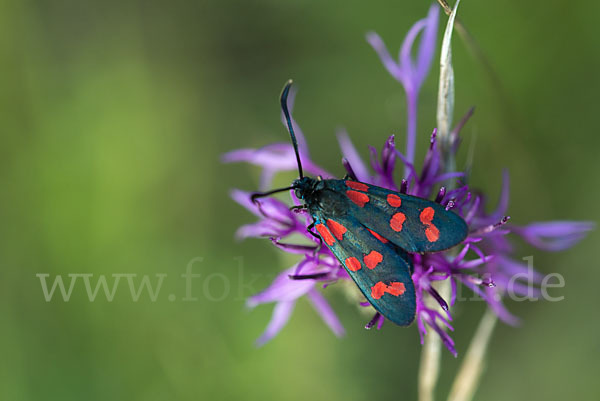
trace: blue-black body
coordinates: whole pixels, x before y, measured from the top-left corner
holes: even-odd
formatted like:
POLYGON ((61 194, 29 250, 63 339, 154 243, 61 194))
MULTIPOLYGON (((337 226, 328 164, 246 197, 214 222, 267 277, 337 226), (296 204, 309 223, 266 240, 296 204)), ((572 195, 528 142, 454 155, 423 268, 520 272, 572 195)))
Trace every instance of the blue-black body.
POLYGON ((414 319, 416 311, 416 297, 414 284, 412 280, 412 259, 408 252, 436 252, 449 248, 463 241, 467 234, 467 226, 463 219, 436 202, 392 191, 379 187, 351 180, 324 180, 304 177, 293 183, 297 197, 303 200, 314 221, 314 225, 318 234, 347 271, 371 305, 386 318, 401 326, 409 325, 414 319))

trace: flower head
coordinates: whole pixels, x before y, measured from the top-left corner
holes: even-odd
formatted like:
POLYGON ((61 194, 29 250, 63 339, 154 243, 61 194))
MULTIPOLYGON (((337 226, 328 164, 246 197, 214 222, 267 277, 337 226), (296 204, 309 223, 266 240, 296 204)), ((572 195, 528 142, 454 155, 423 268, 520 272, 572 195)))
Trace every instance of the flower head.
MULTIPOLYGON (((455 345, 447 330, 452 331, 450 307, 456 303, 459 285, 466 286, 486 301, 490 308, 505 322, 515 325, 519 321, 503 305, 501 296, 507 289, 519 295, 529 295, 533 289, 526 283, 514 279, 530 272, 529 267, 515 259, 508 234, 515 234, 538 248, 553 251, 565 249, 575 244, 593 227, 591 223, 561 221, 520 226, 508 224, 509 176, 504 172, 501 184, 501 193, 496 209, 490 213, 486 212, 485 196, 460 183, 466 174, 462 171, 445 171, 434 128, 428 142, 428 147, 421 169, 417 170, 414 163, 414 141, 408 140, 405 153, 396 149, 394 135, 386 138, 380 152, 374 147, 369 147, 370 165, 364 162, 345 131, 337 134, 343 157, 343 164, 348 174, 360 181, 416 196, 429 197, 461 216, 469 226, 469 234, 462 244, 448 251, 429 254, 412 254, 414 269, 412 277, 417 297, 417 324, 422 343, 429 327, 440 337, 447 348, 456 356, 455 345), (435 282, 450 281, 451 292, 447 299, 437 292, 435 282), (395 168, 398 163, 404 166, 404 178, 397 181, 395 168), (443 184, 458 183, 447 189, 443 184), (436 303, 425 302, 425 298, 432 298, 436 303)), ((257 343, 262 344, 274 337, 286 324, 298 298, 306 296, 327 325, 338 336, 344 333, 343 327, 318 288, 337 282, 352 280, 328 248, 318 246, 320 241, 305 229, 313 220, 305 209, 293 208, 278 199, 268 197, 260 200, 259 205, 251 201, 251 193, 233 190, 232 198, 257 216, 258 222, 240 227, 235 235, 241 239, 251 237, 268 237, 275 246, 286 252, 299 255, 301 261, 282 272, 267 289, 249 298, 246 305, 253 307, 263 303, 276 303, 270 323, 257 343), (292 241, 300 236, 304 241, 292 241)), ((438 19, 437 8, 432 7, 427 18, 418 22, 409 32, 401 51, 399 61, 393 61, 377 35, 369 34, 369 41, 377 51, 389 72, 404 85, 408 97, 414 100, 428 72, 433 55, 438 19), (415 64, 410 58, 411 48, 419 31, 424 31, 415 64)), ((278 172, 297 169, 292 145, 275 144, 259 149, 247 149, 230 152, 223 157, 226 162, 245 161, 262 166, 261 189, 268 189, 272 176, 278 172)), ((332 177, 311 160, 305 138, 294 121, 302 163, 307 173, 332 177)), ((455 153, 458 149, 460 130, 472 113, 471 109, 452 132, 453 140, 449 151, 455 153)), ((382 326, 384 318, 377 313, 365 327, 382 326)), ((532 272, 533 282, 539 284, 542 280, 541 274, 532 272)), ((291 203, 298 207, 301 203, 290 190, 291 203)), ((409 116, 408 137, 415 127, 409 116)), ((370 308, 370 303, 362 301, 359 305, 370 308)))

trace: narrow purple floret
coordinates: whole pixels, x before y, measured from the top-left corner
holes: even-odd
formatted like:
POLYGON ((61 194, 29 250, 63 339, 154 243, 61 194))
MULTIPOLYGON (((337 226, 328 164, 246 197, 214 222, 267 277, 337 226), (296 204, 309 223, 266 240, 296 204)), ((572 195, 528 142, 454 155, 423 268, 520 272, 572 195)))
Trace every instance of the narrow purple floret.
MULTIPOLYGON (((434 3, 430 8, 427 18, 417 21, 409 31, 403 43, 397 60, 391 56, 380 36, 373 32, 367 33, 367 40, 376 52, 390 75, 401 83, 406 93, 408 118, 407 122, 406 159, 409 164, 414 163, 417 129, 417 107, 420 89, 429 72, 435 51, 439 16, 439 7, 434 3), (421 34, 420 44, 416 51, 416 61, 412 57, 413 47, 416 37, 421 34)), ((405 168, 405 176, 408 176, 408 168, 405 168)))

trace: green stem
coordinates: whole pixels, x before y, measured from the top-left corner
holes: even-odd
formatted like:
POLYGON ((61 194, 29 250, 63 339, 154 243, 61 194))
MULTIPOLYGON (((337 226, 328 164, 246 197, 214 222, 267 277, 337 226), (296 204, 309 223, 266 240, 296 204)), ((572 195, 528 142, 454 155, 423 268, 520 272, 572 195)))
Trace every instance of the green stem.
MULTIPOLYGON (((454 104, 454 78, 451 54, 451 38, 458 5, 461 0, 457 0, 455 7, 448 20, 442 43, 440 63, 440 74, 437 111, 437 137, 440 147, 443 167, 446 172, 453 171, 455 163, 451 143, 450 133, 454 104)), ((419 401, 433 401, 435 397, 435 390, 439 376, 442 347, 441 339, 437 334, 430 331, 425 337, 422 351, 418 385, 419 393, 419 401)), ((436 288, 442 297, 447 299, 451 291, 450 280, 443 280, 436 288)), ((433 308, 440 306, 428 294, 424 294, 426 306, 433 308)))
POLYGON ((470 344, 461 366, 452 386, 448 399, 448 401, 470 401, 475 393, 479 383, 480 378, 484 368, 484 360, 487 348, 497 320, 495 313, 488 307, 482 318, 475 334, 470 344))
MULTIPOLYGON (((419 371, 418 387, 419 401, 433 401, 435 398, 435 389, 439 376, 442 347, 441 338, 435 333, 430 333, 425 336, 424 343, 422 350, 419 371)), ((433 283, 439 294, 446 300, 450 294, 451 290, 449 279, 439 282, 433 283)), ((439 304, 429 294, 425 294, 425 303, 428 308, 439 308, 439 304)))

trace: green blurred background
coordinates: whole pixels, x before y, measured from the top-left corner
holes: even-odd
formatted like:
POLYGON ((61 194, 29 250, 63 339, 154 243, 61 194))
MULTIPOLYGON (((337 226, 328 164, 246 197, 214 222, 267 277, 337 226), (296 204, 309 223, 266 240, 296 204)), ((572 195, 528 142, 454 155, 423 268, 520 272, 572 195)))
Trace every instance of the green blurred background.
MULTIPOLYGON (((228 198, 230 188, 256 189, 259 170, 245 165, 222 165, 218 158, 228 150, 288 140, 280 121, 277 98, 283 82, 292 76, 300 88, 294 113, 309 141, 313 159, 331 171, 342 174, 334 131, 344 125, 365 157, 368 143, 379 147, 391 132, 404 144, 405 106, 402 88, 387 73, 363 36, 369 30, 377 31, 395 54, 410 25, 427 14, 428 1, 317 2, 301 1, 14 1, 0 1, 0 233, 0 395, 2 400, 306 400, 415 399, 420 346, 416 329, 387 326, 381 332, 361 329, 366 321, 334 285, 325 291, 348 333, 337 340, 306 301, 299 302, 288 325, 272 342, 257 350, 253 344, 270 319, 270 304, 247 312, 243 298, 267 286, 272 278, 295 259, 277 252, 266 240, 233 241, 233 233, 240 224, 254 221, 252 216, 228 198), (101 294, 90 303, 80 280, 67 303, 58 296, 46 303, 37 273, 54 276, 77 273, 109 276, 113 274, 167 275, 155 303, 145 293, 134 303, 123 278, 112 303, 101 294), (180 301, 186 291, 181 275, 190 261, 200 257, 194 265, 194 302, 180 301)), ((458 38, 454 41, 457 117, 474 104, 477 112, 465 130, 460 160, 465 161, 468 147, 476 140, 472 183, 497 197, 503 166, 512 176, 510 213, 516 223, 556 219, 598 220, 598 101, 600 58, 596 17, 600 11, 597 1, 508 2, 462 2, 459 15, 484 50, 501 84, 500 91, 458 38)), ((597 288, 600 277, 594 246, 600 237, 596 231, 571 251, 548 255, 522 245, 519 255, 534 255, 536 269, 546 273, 558 271, 565 276, 564 302, 509 302, 508 307, 525 322, 519 329, 500 324, 493 337, 478 400, 550 400, 599 398, 600 329, 597 288)), ((481 302, 464 302, 454 309, 458 360, 445 351, 438 396, 445 396, 485 305, 481 302)), ((418 160, 435 123, 437 61, 421 93, 418 160)), ((278 176, 277 183, 290 182, 294 173, 278 176)))

